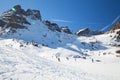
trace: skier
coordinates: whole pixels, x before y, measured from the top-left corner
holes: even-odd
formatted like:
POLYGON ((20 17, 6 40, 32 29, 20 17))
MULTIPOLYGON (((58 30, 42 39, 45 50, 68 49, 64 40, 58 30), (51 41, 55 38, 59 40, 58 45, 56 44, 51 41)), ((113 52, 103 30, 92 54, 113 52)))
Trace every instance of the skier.
POLYGON ((94 60, 92 57, 92 62, 93 64, 94 60))

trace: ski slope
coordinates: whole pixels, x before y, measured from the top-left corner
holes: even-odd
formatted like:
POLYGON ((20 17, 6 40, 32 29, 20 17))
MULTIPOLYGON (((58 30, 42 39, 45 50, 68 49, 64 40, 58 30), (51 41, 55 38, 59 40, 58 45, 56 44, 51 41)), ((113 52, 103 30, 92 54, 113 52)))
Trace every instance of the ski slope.
POLYGON ((120 49, 119 47, 109 45, 115 41, 111 39, 114 38, 109 36, 113 35, 114 37, 115 33, 105 34, 87 37, 84 36, 78 37, 73 34, 67 34, 63 32, 52 31, 48 29, 48 26, 44 25, 41 21, 37 20, 33 20, 29 18, 27 18, 27 22, 28 21, 35 24, 29 25, 24 25, 27 26, 27 29, 15 29, 16 33, 9 33, 10 29, 8 28, 6 29, 6 33, 2 34, 0 37, 0 80, 119 80, 120 78, 120 57, 117 57, 116 51, 120 49), (37 44, 37 46, 33 45, 33 43, 37 44))
MULTIPOLYGON (((7 39, 1 39, 0 42, 0 79, 3 80, 38 80, 42 79, 43 80, 76 80, 119 80, 120 78, 120 69, 119 71, 120 63, 119 58, 116 58, 113 54, 104 56, 103 55, 99 56, 93 54, 92 57, 97 58, 104 61, 100 62, 93 62, 92 64, 91 57, 89 57, 85 60, 81 58, 76 58, 78 59, 72 58, 70 57, 68 61, 66 58, 67 56, 68 58, 68 53, 74 55, 75 55, 76 52, 69 49, 68 46, 70 45, 70 43, 62 48, 53 49, 48 47, 44 47, 41 45, 38 47, 36 47, 31 44, 27 45, 24 41, 19 40, 7 39), (57 59, 55 53, 59 53, 57 52, 61 53, 62 55, 62 56, 59 56, 61 60, 60 63, 57 59), (21 42, 23 45, 23 47, 20 47, 21 42), (63 55, 62 53, 64 52, 67 55, 63 55)), ((77 44, 79 40, 86 38, 85 37, 83 38, 78 38, 78 40, 72 43, 71 42, 71 47, 74 49, 78 49, 75 46, 75 44, 77 44)), ((111 50, 110 48, 108 51, 111 50)), ((89 41, 88 39, 87 41, 89 41)))

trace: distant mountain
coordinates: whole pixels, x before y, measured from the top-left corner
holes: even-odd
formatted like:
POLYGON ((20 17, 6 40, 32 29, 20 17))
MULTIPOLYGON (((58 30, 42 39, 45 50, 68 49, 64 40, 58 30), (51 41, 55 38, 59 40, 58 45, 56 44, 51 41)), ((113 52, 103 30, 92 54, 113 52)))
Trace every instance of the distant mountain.
POLYGON ((75 34, 78 36, 89 36, 102 34, 102 31, 95 30, 91 30, 88 28, 84 28, 86 29, 82 29, 76 32, 75 34))

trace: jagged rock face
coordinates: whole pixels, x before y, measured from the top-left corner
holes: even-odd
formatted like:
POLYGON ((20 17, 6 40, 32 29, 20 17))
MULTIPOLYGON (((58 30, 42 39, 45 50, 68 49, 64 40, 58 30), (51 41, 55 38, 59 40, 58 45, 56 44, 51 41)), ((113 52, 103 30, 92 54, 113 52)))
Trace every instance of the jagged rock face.
POLYGON ((116 31, 115 30, 115 34, 112 38, 111 41, 112 41, 111 45, 113 46, 120 47, 120 30, 116 31))
POLYGON ((114 35, 115 41, 120 42, 120 30, 118 32, 117 30, 115 37, 114 35))
POLYGON ((15 12, 18 14, 22 14, 28 16, 32 17, 31 18, 31 19, 36 20, 42 20, 41 17, 40 11, 38 10, 33 10, 35 9, 31 10, 33 9, 27 9, 27 11, 23 10, 20 5, 17 5, 12 8, 15 8, 15 12))
POLYGON ((115 25, 109 32, 113 32, 118 29, 120 29, 120 22, 119 22, 116 24, 115 25))
POLYGON ((9 27, 12 28, 21 29, 25 29, 28 27, 23 24, 31 25, 30 22, 27 21, 27 17, 29 17, 34 20, 43 20, 41 18, 40 11, 36 10, 33 10, 29 9, 26 11, 23 9, 22 9, 20 5, 15 5, 14 7, 7 11, 3 13, 0 17, 0 26, 2 29, 3 30, 4 30, 9 27))
POLYGON ((0 26, 2 26, 6 24, 3 20, 0 20, 0 26))
POLYGON ((113 38, 116 42, 120 42, 120 29, 119 31, 120 27, 120 22, 116 23, 115 26, 107 33, 114 33, 115 32, 116 33, 114 37, 113 38), (116 31, 117 29, 117 33, 116 31))
POLYGON ((51 23, 51 27, 50 27, 53 31, 55 28, 55 30, 60 32, 60 30, 59 26, 55 23, 51 23))
POLYGON ((112 26, 114 27, 107 33, 114 33, 114 35, 111 40, 113 41, 113 44, 112 45, 116 46, 120 46, 120 22, 119 22, 114 25, 116 26, 112 26))
MULTIPOLYGON (((26 13, 24 9, 22 9, 20 5, 17 5, 13 7, 15 10, 16 15, 17 14, 21 14, 25 15, 26 13)), ((12 10, 12 9, 11 8, 11 10, 12 10)))
POLYGON ((26 19, 25 15, 25 11, 23 9, 22 10, 20 5, 17 5, 13 7, 14 10, 11 9, 3 13, 1 17, 0 15, 1 19, 0 21, 1 25, 0 23, 1 27, 5 28, 9 28, 8 27, 22 29, 27 27, 22 24, 29 24, 30 26, 30 24, 26 19), (3 24, 2 25, 2 23, 3 23, 3 24))
POLYGON ((68 27, 67 26, 63 27, 59 27, 58 24, 54 23, 49 22, 51 21, 46 20, 42 22, 49 27, 47 28, 53 31, 63 32, 68 34, 72 34, 72 33, 68 27))
POLYGON ((117 30, 117 34, 116 38, 119 43, 120 41, 120 29, 118 32, 117 30))
POLYGON ((72 34, 72 33, 68 27, 67 26, 65 27, 61 27, 61 32, 64 32, 68 34, 72 34))
POLYGON ((26 12, 26 16, 30 16, 31 18, 31 19, 35 20, 39 20, 42 21, 40 11, 38 10, 34 10, 28 9, 26 12))
POLYGON ((61 30, 57 24, 55 23, 51 23, 50 21, 46 20, 42 22, 49 27, 47 28, 53 31, 56 31, 61 32, 61 30))

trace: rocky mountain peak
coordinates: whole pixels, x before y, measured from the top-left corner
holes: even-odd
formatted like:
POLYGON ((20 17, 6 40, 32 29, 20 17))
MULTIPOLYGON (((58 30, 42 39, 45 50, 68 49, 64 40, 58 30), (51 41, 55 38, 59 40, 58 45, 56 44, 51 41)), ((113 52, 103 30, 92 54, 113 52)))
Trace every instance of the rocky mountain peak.
POLYGON ((10 27, 11 28, 24 29, 28 27, 26 25, 30 25, 32 24, 27 20, 27 17, 31 18, 33 20, 40 20, 41 22, 42 18, 41 20, 41 15, 39 10, 35 10, 29 9, 25 11, 26 10, 22 9, 23 8, 19 5, 16 5, 13 7, 9 10, 8 10, 0 15, 0 27, 2 32, 4 32, 5 29, 10 27), (27 24, 25 25, 23 24, 27 24))
POLYGON ((22 5, 15 5, 14 8, 18 11, 22 9, 21 6, 22 5))
POLYGON ((46 25, 49 30, 54 31, 63 32, 68 34, 72 34, 72 33, 68 27, 59 27, 59 25, 55 23, 53 23, 47 20, 42 20, 41 15, 39 10, 29 9, 26 10, 22 9, 21 5, 16 5, 14 6, 10 9, 6 11, 0 15, 0 35, 3 35, 1 34, 6 33, 6 30, 7 30, 7 35, 8 34, 10 34, 17 33, 17 29, 28 29, 29 31, 29 26, 32 26, 33 22, 38 22, 39 20, 41 24, 41 22, 45 25, 46 25), (7 29, 9 29, 8 31, 7 29))
POLYGON ((15 5, 11 10, 15 12, 17 14, 21 14, 26 16, 30 16, 32 18, 30 19, 37 20, 42 20, 41 17, 40 11, 38 10, 31 9, 27 9, 25 12, 24 8, 23 10, 20 5, 15 5))
POLYGON ((11 10, 15 11, 16 13, 20 13, 24 12, 25 13, 24 9, 22 9, 20 5, 15 5, 11 10))
POLYGON ((27 9, 26 14, 26 16, 30 16, 31 18, 31 19, 35 20, 39 20, 42 21, 40 11, 38 10, 27 9))

